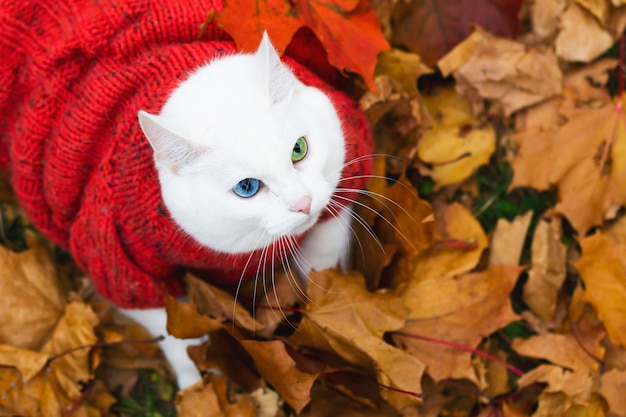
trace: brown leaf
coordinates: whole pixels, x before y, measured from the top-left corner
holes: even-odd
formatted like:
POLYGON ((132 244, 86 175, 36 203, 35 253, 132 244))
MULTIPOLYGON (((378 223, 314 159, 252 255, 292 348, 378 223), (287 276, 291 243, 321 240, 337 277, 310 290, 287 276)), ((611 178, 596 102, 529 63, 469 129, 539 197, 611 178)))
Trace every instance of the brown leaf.
MULTIPOLYGON (((315 271, 311 274, 308 291, 310 300, 297 332, 290 338, 295 344, 329 352, 333 352, 352 365, 366 369, 374 369, 379 383, 397 389, 417 393, 421 391, 420 382, 424 367, 418 360, 385 342, 382 338, 386 332, 401 328, 405 321, 406 311, 400 298, 386 293, 370 293, 365 288, 363 278, 355 272, 345 276, 336 271, 328 270, 322 272, 315 271)), ((383 390, 382 395, 393 404, 399 407, 414 403, 415 398, 388 390, 383 390)))
POLYGON ((532 210, 522 215, 517 216, 511 223, 504 219, 499 219, 495 229, 490 247, 489 266, 514 266, 519 264, 521 254, 528 229, 533 215, 532 210))
POLYGON ((183 339, 188 338, 197 338, 205 335, 210 332, 223 328, 223 324, 221 321, 199 314, 194 304, 181 302, 168 295, 165 300, 167 316, 167 332, 175 337, 183 339))
MULTIPOLYGON (((479 27, 471 36, 436 63, 444 75, 453 74, 457 82, 457 90, 468 96, 477 96, 494 101, 503 107, 505 115, 509 115, 518 110, 545 100, 561 93, 562 75, 555 55, 551 51, 541 52, 535 49, 528 49, 522 44, 511 40, 495 37, 479 27)), ((474 113, 479 112, 481 108, 474 108, 474 113)))
POLYGON ((580 240, 582 255, 576 266, 585 284, 585 298, 594 306, 610 337, 613 342, 626 346, 626 324, 623 319, 626 314, 626 284, 623 279, 626 269, 626 244, 616 243, 603 234, 597 233, 580 240))
MULTIPOLYGON (((561 29, 556 39, 555 45, 556 49, 556 54, 562 59, 568 61, 589 62, 596 58, 612 46, 614 40, 610 33, 600 24, 597 18, 574 2, 566 9, 559 19, 561 29)), ((597 5, 602 2, 596 2, 597 5)))
POLYGON ((412 302, 413 297, 424 298, 417 295, 422 291, 417 289, 421 282, 431 279, 437 279, 454 276, 471 270, 476 266, 488 244, 487 238, 478 222, 467 209, 458 203, 443 206, 437 213, 438 233, 437 239, 431 247, 419 253, 411 259, 408 272, 411 276, 407 279, 410 290, 404 294, 405 302, 419 305, 420 301, 412 302), (468 247, 458 247, 456 243, 467 244, 468 247))
POLYGON ((609 411, 615 415, 626 415, 626 396, 623 395, 626 391, 626 371, 616 369, 612 369, 601 376, 601 388, 600 392, 609 405, 609 411))
POLYGON ((515 134, 513 138, 520 144, 518 155, 513 163, 514 173, 511 188, 518 186, 530 186, 543 191, 558 184, 560 201, 554 210, 565 215, 579 233, 584 233, 591 227, 601 223, 612 204, 624 204, 626 200, 626 130, 623 106, 607 104, 598 108, 568 108, 563 110, 569 121, 555 130, 541 131, 533 129, 515 134))
POLYGON ((54 416, 63 415, 65 409, 76 401, 81 394, 81 382, 86 384, 93 376, 93 370, 90 355, 90 349, 74 349, 91 345, 97 341, 94 331, 94 327, 97 323, 97 318, 91 309, 82 302, 75 301, 68 304, 65 314, 59 321, 50 338, 40 352, 48 358, 48 366, 43 369, 26 381, 3 370, 5 378, 12 378, 12 382, 0 392, 0 410, 9 410, 8 414, 54 416))
POLYGON ((402 331, 405 336, 394 337, 398 345, 427 364, 429 375, 437 381, 448 378, 466 378, 476 382, 476 377, 471 361, 471 353, 466 350, 475 348, 483 338, 512 322, 520 319, 512 310, 509 298, 521 269, 517 267, 493 267, 484 272, 463 275, 456 277, 451 276, 421 281, 424 285, 421 292, 415 290, 404 300, 411 305, 410 321, 402 331), (420 293, 425 305, 414 299, 420 293), (468 348, 464 350, 457 345, 461 345, 468 348), (417 338, 406 336, 414 334, 417 338))
POLYGON ((247 310, 236 302, 232 295, 222 290, 191 274, 187 274, 186 278, 188 285, 188 294, 189 298, 194 304, 200 313, 209 317, 223 322, 227 320, 234 322, 237 327, 252 331, 261 330, 265 327, 253 318, 247 310))
POLYGON ((226 396, 225 378, 215 375, 211 375, 208 384, 197 384, 185 390, 178 393, 176 399, 176 407, 178 416, 183 417, 256 417, 255 403, 250 395, 238 395, 234 402, 226 396))
POLYGON ((422 56, 427 65, 433 65, 440 58, 471 33, 472 25, 478 24, 499 35, 513 38, 517 36, 520 26, 518 19, 518 14, 522 2, 518 0, 502 1, 468 0, 455 0, 443 2, 431 0, 427 1, 396 2, 392 17, 393 30, 392 42, 403 46, 422 56))
POLYGON ((62 289, 60 277, 49 249, 41 240, 36 239, 33 235, 29 235, 29 250, 19 253, 14 253, 0 246, 0 292, 2 299, 0 306, 0 343, 33 350, 39 350, 48 339, 65 309, 65 295, 62 289))
POLYGON ((531 248, 532 258, 532 263, 527 282, 524 286, 523 299, 530 309, 541 318, 544 322, 548 322, 553 316, 555 312, 558 294, 566 277, 566 248, 561 242, 560 222, 556 219, 550 222, 541 219, 536 227, 531 248))
POLYGON ((259 373, 267 382, 271 384, 287 403, 298 413, 311 401, 310 392, 313 384, 319 375, 319 373, 311 373, 303 372, 299 370, 295 361, 289 354, 283 342, 278 340, 268 341, 264 341, 242 340, 241 343, 244 348, 252 357, 259 373))

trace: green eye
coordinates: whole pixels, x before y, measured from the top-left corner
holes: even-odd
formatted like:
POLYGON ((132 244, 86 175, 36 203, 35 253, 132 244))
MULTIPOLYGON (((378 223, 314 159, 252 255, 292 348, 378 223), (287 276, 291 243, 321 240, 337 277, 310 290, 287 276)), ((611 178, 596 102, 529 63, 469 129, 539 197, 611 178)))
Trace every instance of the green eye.
POLYGON ((298 162, 305 158, 308 151, 308 145, 305 137, 300 137, 296 142, 293 148, 292 153, 291 157, 293 163, 298 162))

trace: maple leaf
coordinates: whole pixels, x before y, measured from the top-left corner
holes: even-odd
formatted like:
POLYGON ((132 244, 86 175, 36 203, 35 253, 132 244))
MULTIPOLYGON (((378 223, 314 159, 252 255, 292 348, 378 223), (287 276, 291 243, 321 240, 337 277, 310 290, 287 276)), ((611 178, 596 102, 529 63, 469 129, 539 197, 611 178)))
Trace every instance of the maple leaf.
POLYGON ((401 45, 419 54, 427 65, 434 65, 439 59, 470 34, 472 30, 472 25, 477 24, 498 35, 512 38, 516 37, 520 29, 518 14, 522 4, 522 0, 461 0, 445 1, 429 0, 427 1, 398 2, 393 12, 392 21, 395 30, 392 37, 392 43, 401 45))
POLYGON ((61 283, 59 274, 48 247, 40 240, 29 234, 28 243, 31 249, 21 253, 14 253, 0 246, 0 292, 2 299, 0 306, 0 343, 31 349, 38 349, 46 342, 57 323, 64 313, 66 303, 65 296, 61 290, 61 283))
POLYGON ((626 314, 626 287, 623 277, 626 270, 626 264, 624 256, 626 252, 626 245, 615 241, 605 234, 597 233, 591 236, 581 239, 582 255, 576 266, 585 284, 585 298, 596 308, 599 318, 603 322, 610 337, 616 343, 626 347, 626 324, 623 319, 626 314))
POLYGON ((514 176, 510 187, 529 186, 545 191, 556 184, 559 188, 559 202, 555 208, 557 212, 564 214, 579 233, 584 233, 592 226, 601 224, 605 214, 612 204, 620 205, 626 203, 626 116, 622 103, 618 102, 614 105, 608 103, 598 108, 581 108, 566 102, 561 106, 560 111, 568 121, 554 130, 529 129, 513 135, 513 139, 520 144, 519 152, 513 163, 514 176))
POLYGON ((484 272, 422 280, 421 284, 404 294, 406 304, 410 303, 411 312, 408 323, 394 339, 402 348, 428 365, 428 374, 436 380, 451 378, 466 378, 473 381, 477 380, 471 360, 471 352, 459 348, 459 344, 469 348, 475 348, 483 338, 519 318, 513 311, 508 297, 513 289, 521 268, 517 267, 493 267, 484 272), (422 306, 416 298, 420 288, 423 293, 422 299, 428 299, 428 305, 422 306), (411 335, 420 336, 414 339, 411 335), (446 346, 445 342, 453 342, 446 346), (444 343, 434 343, 442 340, 444 343))
POLYGON ((544 220, 540 220, 536 227, 532 243, 532 265, 528 275, 528 280, 524 286, 523 299, 533 312, 546 322, 551 319, 555 311, 559 291, 566 277, 566 248, 561 242, 560 223, 555 219, 549 223, 544 220))
POLYGON ((313 31, 327 51, 330 63, 341 70, 347 70, 361 75, 370 89, 375 89, 372 79, 378 53, 390 47, 383 36, 376 16, 369 6, 369 2, 365 0, 335 0, 331 1, 309 0, 257 0, 253 2, 235 1, 227 1, 224 10, 218 19, 221 27, 232 36, 240 50, 249 52, 256 50, 264 32, 267 32, 274 46, 280 54, 284 51, 300 27, 307 27, 313 31))
MULTIPOLYGON (((309 302, 297 332, 290 338, 295 344, 329 352, 333 352, 354 366, 375 370, 377 379, 380 384, 399 390, 416 393, 421 393, 420 382, 425 366, 415 358, 387 343, 383 339, 384 333, 401 328, 405 322, 406 311, 400 298, 388 293, 371 293, 366 290, 363 277, 356 273, 345 275, 333 270, 326 270, 322 272, 315 271, 311 272, 308 290, 309 302)), ((415 398, 384 389, 381 394, 394 405, 401 407, 414 403, 415 398)))
POLYGON ((487 163, 495 149, 496 143, 495 131, 491 125, 481 126, 471 113, 470 104, 451 88, 441 88, 436 94, 422 97, 426 108, 431 116, 432 124, 419 141, 417 149, 417 155, 420 160, 430 165, 437 188, 447 185, 461 182, 471 175, 478 167, 487 163))
POLYGON ((457 82, 456 89, 470 100, 475 113, 481 112, 483 106, 482 99, 489 99, 502 106, 506 116, 518 110, 562 93, 562 75, 556 55, 550 51, 543 52, 533 48, 527 48, 523 43, 497 37, 478 26, 470 37, 457 46, 448 54, 436 63, 445 77, 452 73, 457 82))

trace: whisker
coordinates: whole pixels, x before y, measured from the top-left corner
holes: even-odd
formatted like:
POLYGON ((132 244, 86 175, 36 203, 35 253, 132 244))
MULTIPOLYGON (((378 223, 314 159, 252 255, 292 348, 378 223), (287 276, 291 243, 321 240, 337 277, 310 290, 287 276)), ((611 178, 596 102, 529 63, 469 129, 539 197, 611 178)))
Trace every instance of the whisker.
POLYGON ((410 160, 396 155, 388 154, 376 153, 378 154, 372 154, 364 155, 357 157, 345 162, 342 166, 335 170, 328 175, 334 175, 338 172, 341 172, 345 168, 353 164, 369 159, 374 159, 382 157, 389 159, 393 159, 408 163, 410 162, 410 160))
MULTIPOLYGON (((364 229, 372 238, 374 240, 381 251, 385 256, 385 260, 387 260, 387 256, 382 244, 374 232, 364 219, 359 215, 352 210, 350 210, 350 215, 357 223, 361 225, 364 229)), ((365 261, 365 257, 364 248, 356 232, 350 223, 349 227, 355 238, 355 239, 359 245, 361 254, 363 261, 365 261)), ((344 207, 341 203, 331 200, 328 204, 337 207, 344 207)))
MULTIPOLYGON (((407 236, 391 221, 384 216, 376 210, 357 200, 352 199, 337 194, 332 197, 336 199, 341 199, 369 210, 374 213, 380 218, 384 221, 408 243, 413 249, 418 250, 407 236)), ((420 224, 405 210, 396 203, 394 202, 397 206, 401 208, 405 214, 406 214, 418 225, 420 224)), ((392 212, 393 220, 397 220, 395 216, 392 212)), ((360 193, 362 190, 356 191, 360 193)), ((386 205, 384 206, 389 210, 386 205)))
MULTIPOLYGON (((236 313, 237 303, 238 298, 244 281, 246 277, 246 272, 251 263, 256 251, 252 251, 249 255, 247 260, 242 270, 242 272, 239 278, 235 293, 234 300, 233 309, 232 313, 233 321, 232 325, 234 330, 235 323, 234 325, 234 318, 236 313)), ((257 246, 256 244, 261 241, 263 237, 266 237, 266 241, 269 241, 269 237, 265 233, 261 233, 259 237, 255 243, 255 246, 257 246)), ((256 274, 255 279, 256 280, 258 276, 258 265, 256 274)), ((261 230, 260 226, 256 230, 261 230)))

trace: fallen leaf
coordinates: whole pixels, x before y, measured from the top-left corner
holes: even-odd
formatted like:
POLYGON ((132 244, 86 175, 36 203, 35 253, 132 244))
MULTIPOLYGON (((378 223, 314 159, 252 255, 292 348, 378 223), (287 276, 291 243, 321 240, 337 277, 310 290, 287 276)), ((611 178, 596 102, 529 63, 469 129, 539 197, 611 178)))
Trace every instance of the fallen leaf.
MULTIPOLYGON (((415 358, 387 343, 383 339, 384 333, 401 328, 405 324, 406 311, 401 299, 391 294, 381 293, 370 293, 365 289, 363 277, 355 273, 344 275, 332 269, 321 272, 315 271, 311 273, 308 291, 309 301, 298 329, 290 338, 297 345, 334 353, 353 366, 375 370, 377 381, 381 384, 398 390, 416 393, 421 393, 420 383, 424 365, 415 358)), ((397 407, 401 407, 414 403, 416 398, 388 390, 382 390, 383 397, 397 407)))
POLYGON ((260 0, 256 2, 229 2, 218 19, 220 26, 232 36, 240 50, 248 52, 255 51, 265 30, 279 53, 284 51, 298 29, 302 27, 310 28, 326 49, 330 63, 339 69, 351 71, 361 75, 370 89, 376 89, 372 81, 378 53, 390 48, 382 34, 379 21, 365 0, 338 0, 327 2, 316 0, 298 0, 291 2, 284 0, 260 0))
POLYGON ((187 303, 179 301, 168 295, 165 300, 165 304, 167 316, 167 332, 175 337, 183 339, 192 338, 199 338, 213 331, 223 328, 224 324, 220 321, 198 313, 197 309, 193 303, 187 303))
POLYGON ((400 84, 405 92, 417 92, 417 81, 419 77, 426 74, 433 73, 433 69, 424 64, 420 56, 416 54, 403 51, 399 49, 393 49, 388 51, 384 51, 379 54, 375 74, 384 74, 400 84))
POLYGON ((558 294, 566 277, 566 248, 561 242, 560 222, 556 219, 550 222, 541 219, 536 226, 531 249, 532 263, 528 275, 528 279, 524 286, 523 293, 523 299, 530 309, 541 318, 544 322, 548 322, 553 316, 555 312, 558 294))
POLYGON ((504 219, 499 219, 491 241, 489 263, 490 266, 503 266, 507 265, 512 266, 518 265, 520 260, 521 255, 529 225, 533 215, 532 210, 522 215, 517 216, 511 223, 504 219))
POLYGON ((238 327, 251 331, 262 330, 264 325, 256 321, 246 309, 237 303, 231 294, 214 286, 199 278, 189 273, 186 277, 188 288, 188 296, 200 313, 204 315, 222 322, 227 320, 233 322, 238 327))
POLYGON ((590 369, 598 369, 598 363, 584 350, 580 346, 573 336, 553 333, 546 333, 534 336, 527 339, 515 339, 512 344, 512 348, 521 355, 546 360, 553 364, 575 372, 588 373, 590 369))
POLYGON ((487 0, 459 0, 440 2, 433 0, 428 1, 396 2, 392 15, 392 25, 394 29, 392 37, 392 43, 400 45, 422 56, 427 65, 432 66, 444 55, 471 33, 472 25, 478 24, 498 35, 513 38, 518 35, 520 28, 518 17, 522 1, 518 0, 491 1, 487 0))
POLYGON ((626 415, 626 396, 623 395, 626 391, 626 371, 616 369, 612 369, 601 376, 601 386, 600 393, 608 403, 610 412, 615 415, 626 415))
POLYGON ((41 371, 46 364, 48 359, 48 355, 38 352, 7 345, 0 345, 0 365, 13 367, 20 372, 23 382, 27 382, 40 371, 41 371))
POLYGON ((593 226, 601 223, 605 214, 612 204, 623 204, 626 200, 626 129, 624 125, 624 113, 622 104, 615 105, 607 104, 599 108, 590 108, 562 110, 569 121, 555 130, 545 131, 533 129, 515 134, 513 138, 520 146, 518 154, 513 163, 514 175, 510 188, 521 186, 529 186, 542 190, 546 190, 555 185, 559 186, 559 202, 554 210, 565 215, 579 233, 583 233, 593 226))
MULTIPOLYGON (((507 39, 499 38, 478 27, 471 36, 456 47, 448 54, 436 63, 445 77, 451 73, 457 81, 457 91, 468 96, 473 104, 480 105, 480 101, 471 98, 476 96, 493 101, 501 105, 507 116, 518 110, 540 102, 560 94, 562 90, 562 74, 556 57, 551 51, 541 52, 536 49, 527 49, 523 44, 507 39)), ((474 107, 474 114, 483 109, 474 107)))
POLYGON ((530 17, 532 24, 532 33, 541 40, 548 40, 556 35, 558 30, 559 17, 562 13, 567 5, 567 0, 544 0, 542 1, 534 2, 529 6, 530 17))
POLYGON ((0 294, 2 294, 2 302, 0 306, 0 343, 8 344, 32 350, 39 350, 47 341, 65 310, 65 295, 61 285, 60 277, 49 249, 43 242, 30 234, 28 238, 29 250, 19 253, 14 253, 5 248, 0 246, 0 294))
POLYGON ((512 310, 509 297, 522 268, 516 267, 493 267, 485 272, 422 280, 422 292, 418 291, 416 286, 410 294, 405 294, 405 302, 411 306, 410 321, 401 331, 403 336, 393 336, 398 345, 427 364, 429 375, 437 381, 448 378, 465 378, 477 382, 476 376, 471 359, 472 354, 470 350, 476 348, 482 339, 497 330, 520 318, 512 310), (421 305, 419 301, 424 301, 426 305, 421 305))
POLYGON ((626 315, 626 283, 623 278, 626 274, 626 244, 616 243, 602 233, 597 233, 591 236, 580 239, 580 243, 582 250, 582 255, 579 261, 575 264, 585 285, 585 298, 594 306, 612 341, 626 347, 626 323, 623 319, 626 315))
POLYGON ((480 224, 468 210, 457 202, 441 207, 436 214, 438 231, 432 246, 420 252, 410 260, 408 272, 411 276, 406 280, 410 282, 409 287, 414 288, 405 294, 408 303, 411 297, 424 298, 417 295, 422 291, 415 288, 422 281, 454 276, 471 270, 478 264, 483 252, 488 247, 488 241, 480 224), (455 242, 467 243, 469 247, 456 247, 455 242))
MULTIPOLYGON (((46 357, 46 366, 32 376, 33 367, 29 371, 18 362, 15 363, 31 377, 26 381, 17 374, 11 375, 10 371, 2 370, 4 379, 9 382, 0 393, 0 410, 5 410, 8 415, 30 415, 55 416, 63 415, 66 408, 72 405, 81 395, 82 384, 87 383, 93 376, 93 367, 98 365, 91 362, 89 346, 97 341, 94 328, 98 321, 96 316, 88 306, 78 300, 67 304, 66 312, 58 322, 50 338, 43 346, 40 353, 46 357)), ((29 357, 38 356, 31 353, 29 357)))
POLYGON ((422 97, 427 109, 431 116, 432 124, 419 141, 417 149, 417 157, 431 167, 437 188, 447 185, 461 182, 473 174, 478 167, 487 163, 495 149, 496 141, 494 129, 490 124, 482 126, 472 115, 469 102, 459 95, 451 88, 443 88, 438 90, 436 94, 422 97))
POLYGON ((532 384, 539 382, 548 384, 544 392, 559 393, 563 393, 579 402, 588 401, 594 385, 593 377, 589 372, 579 370, 573 371, 565 369, 559 366, 549 365, 539 365, 538 367, 524 374, 518 381, 519 387, 527 387, 532 384))
MULTIPOLYGON (((560 17, 560 30, 555 43, 557 57, 567 61, 586 62, 590 62, 610 48, 614 41, 613 37, 600 24, 597 17, 594 16, 574 2, 568 7, 560 17)), ((605 2, 594 2, 599 4, 605 2)))
MULTIPOLYGON (((610 94, 606 87, 609 77, 609 72, 615 69, 618 64, 617 60, 608 58, 604 58, 576 70, 566 72, 563 80, 564 92, 565 95, 572 95, 578 101, 587 102, 598 101, 604 103, 610 102, 610 94)), ((553 123, 552 126, 559 126, 563 123, 553 123)))
POLYGON ((252 397, 246 394, 237 394, 235 398, 228 396, 226 386, 227 382, 225 378, 217 375, 211 374, 208 378, 209 380, 207 384, 199 383, 177 393, 176 400, 176 408, 178 416, 183 417, 257 417, 255 403, 252 397))
POLYGON ((241 340, 241 344, 254 360, 257 369, 261 376, 279 392, 284 400, 299 414, 307 404, 311 401, 310 392, 314 382, 318 377, 320 373, 309 373, 300 371, 297 366, 295 361, 289 354, 283 342, 278 340, 268 341, 241 340))

